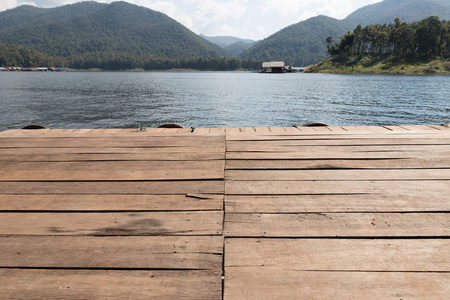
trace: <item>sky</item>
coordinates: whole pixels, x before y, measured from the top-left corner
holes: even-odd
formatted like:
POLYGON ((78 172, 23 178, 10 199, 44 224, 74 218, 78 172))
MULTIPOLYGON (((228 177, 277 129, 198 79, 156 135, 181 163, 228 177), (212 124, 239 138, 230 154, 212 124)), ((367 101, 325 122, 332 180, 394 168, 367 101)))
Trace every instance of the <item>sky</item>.
MULTIPOLYGON (((340 19, 344 18, 357 9, 364 6, 383 1, 381 0, 125 0, 131 3, 165 13, 199 35, 204 34, 208 36, 232 36, 249 39, 258 40, 265 38, 285 27, 318 15, 324 15, 340 19)), ((0 0, 0 12, 20 5, 27 4, 46 8, 81 2, 76 0, 0 0)), ((97 2, 110 3, 114 0, 98 0, 97 2)))

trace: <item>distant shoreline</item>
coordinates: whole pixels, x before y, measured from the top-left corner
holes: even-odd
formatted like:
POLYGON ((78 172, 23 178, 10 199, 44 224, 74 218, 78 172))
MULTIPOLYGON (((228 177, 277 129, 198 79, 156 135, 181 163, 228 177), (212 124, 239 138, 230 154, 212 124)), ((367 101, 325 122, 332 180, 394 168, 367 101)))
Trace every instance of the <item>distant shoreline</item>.
POLYGON ((450 75, 450 61, 445 59, 436 59, 429 61, 402 61, 386 58, 388 59, 374 59, 367 57, 358 58, 354 57, 347 60, 328 59, 320 62, 318 64, 307 67, 304 72, 307 73, 318 73, 341 74, 359 74, 394 75, 450 75))

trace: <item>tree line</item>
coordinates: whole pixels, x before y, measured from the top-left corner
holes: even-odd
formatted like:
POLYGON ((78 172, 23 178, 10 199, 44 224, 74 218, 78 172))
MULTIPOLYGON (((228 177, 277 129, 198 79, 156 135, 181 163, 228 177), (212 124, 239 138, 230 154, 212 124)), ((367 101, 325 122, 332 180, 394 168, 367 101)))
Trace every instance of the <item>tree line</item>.
POLYGON ((20 46, 13 46, 0 44, 0 66, 5 67, 60 67, 76 69, 90 69, 97 68, 105 70, 119 70, 140 69, 149 70, 190 69, 200 70, 225 71, 231 71, 239 69, 254 70, 258 70, 261 66, 261 61, 252 59, 224 58, 191 58, 179 59, 157 58, 139 55, 109 52, 98 52, 81 55, 76 55, 66 58, 54 57, 20 46))
POLYGON ((359 25, 351 32, 349 32, 340 38, 340 42, 333 44, 333 39, 329 36, 326 40, 328 44, 328 53, 334 58, 346 58, 351 56, 360 55, 386 56, 391 55, 404 59, 430 59, 438 57, 446 58, 450 58, 450 21, 440 20, 439 17, 433 16, 420 21, 412 23, 402 22, 398 17, 394 19, 394 23, 379 25, 372 25, 364 27, 359 25))

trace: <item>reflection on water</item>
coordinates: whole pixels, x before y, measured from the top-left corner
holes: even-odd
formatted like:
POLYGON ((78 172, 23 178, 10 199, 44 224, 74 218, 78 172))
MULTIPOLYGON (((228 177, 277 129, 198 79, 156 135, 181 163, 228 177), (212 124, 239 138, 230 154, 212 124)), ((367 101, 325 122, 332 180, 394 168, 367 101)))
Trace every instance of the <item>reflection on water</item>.
POLYGON ((168 72, 146 73, 102 72, 44 73, 0 72, 0 102, 2 109, 0 121, 0 130, 19 128, 32 123, 39 123, 55 128, 135 128, 139 126, 153 127, 168 122, 176 122, 185 126, 202 127, 285 126, 300 125, 310 121, 320 121, 332 125, 386 125, 409 124, 439 124, 449 122, 450 100, 450 76, 393 76, 359 75, 297 74, 263 74, 243 72, 168 72))

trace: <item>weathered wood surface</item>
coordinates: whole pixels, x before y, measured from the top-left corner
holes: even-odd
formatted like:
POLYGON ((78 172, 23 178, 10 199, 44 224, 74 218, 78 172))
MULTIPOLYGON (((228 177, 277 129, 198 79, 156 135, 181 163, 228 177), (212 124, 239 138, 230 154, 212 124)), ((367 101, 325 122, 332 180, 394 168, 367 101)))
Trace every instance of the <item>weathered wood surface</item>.
POLYGON ((32 180, 47 181, 121 181, 152 180, 178 180, 223 179, 224 175, 224 160, 218 160, 216 161, 209 160, 205 161, 160 161, 156 162, 152 161, 128 162, 108 161, 84 162, 0 162, 0 181, 28 181, 32 180))
POLYGON ((450 212, 450 198, 447 193, 428 191, 422 193, 416 194, 403 193, 377 194, 349 194, 319 195, 286 195, 230 196, 226 196, 226 212, 247 213, 303 213, 314 212, 318 213, 325 212, 438 212, 450 212))
POLYGON ((155 236, 141 237, 131 236, 109 237, 61 236, 11 236, 9 237, 0 237, 0 268, 50 268, 107 269, 182 269, 214 270, 221 273, 222 265, 222 258, 223 240, 221 236, 155 236))
POLYGON ((223 210, 223 195, 199 194, 187 194, 183 195, 0 195, 0 211, 96 211, 100 212, 125 211, 190 211, 223 210))
POLYGON ((163 271, 156 270, 150 271, 128 270, 62 270, 0 269, 0 298, 7 299, 137 299, 221 299, 222 295, 221 273, 214 271, 163 271))
POLYGON ((450 237, 450 218, 448 213, 319 213, 285 214, 250 214, 226 213, 224 233, 226 237, 325 237, 329 238, 340 237, 450 237))
POLYGON ((44 194, 53 195, 90 195, 94 194, 103 195, 109 195, 113 194, 120 195, 168 195, 179 194, 183 195, 190 194, 221 194, 224 190, 224 186, 223 181, 207 180, 205 181, 120 181, 120 183, 116 181, 90 181, 59 182, 53 181, 45 182, 35 181, 31 181, 24 184, 24 182, 0 182, 0 190, 2 194, 11 194, 40 195, 44 194))
POLYGON ((171 235, 222 235, 222 220, 223 212, 217 211, 208 211, 206 212, 148 212, 118 213, 6 213, 0 213, 0 235, 83 235, 106 236, 124 236, 171 235))
POLYGON ((347 239, 228 239, 225 243, 226 267, 279 267, 286 270, 307 271, 344 271, 397 272, 401 271, 406 272, 450 272, 450 241, 446 239, 413 240, 395 239, 359 239, 355 240, 347 239))
POLYGON ((0 292, 0 298, 53 298, 220 299, 223 291, 224 299, 425 299, 445 299, 450 293, 449 247, 450 223, 450 130, 442 126, 422 125, 418 126, 364 126, 211 128, 155 129, 121 129, 15 130, 0 132, 0 292))
POLYGON ((449 192, 450 184, 448 180, 413 180, 403 181, 399 180, 393 181, 348 181, 335 180, 331 181, 226 181, 226 195, 289 195, 340 194, 400 194, 418 194, 429 191, 444 193, 449 192))
POLYGON ((410 169, 406 170, 398 169, 390 170, 385 170, 303 170, 227 170, 226 180, 261 181, 269 181, 275 178, 280 181, 328 181, 332 180, 341 181, 369 181, 380 180, 384 181, 389 180, 450 180, 450 169, 410 169))
POLYGON ((351 127, 346 126, 338 128, 314 128, 294 133, 231 133, 227 135, 227 145, 225 183, 225 267, 224 299, 446 299, 450 290, 450 256, 448 238, 450 234, 450 218, 448 213, 450 206, 450 164, 449 131, 442 127, 422 126, 351 127))
POLYGON ((337 272, 315 271, 308 272, 270 267, 250 267, 248 268, 227 268, 225 278, 224 299, 334 299, 344 300, 351 299, 372 299, 376 300, 395 299, 423 299, 442 300, 447 299, 450 292, 450 273, 426 273, 404 272, 337 272))
POLYGON ((229 170, 261 169, 264 170, 270 169, 274 170, 281 169, 286 170, 293 169, 297 170, 308 169, 399 169, 442 168, 449 168, 450 164, 450 157, 444 154, 436 157, 397 158, 361 159, 328 159, 294 160, 227 160, 226 167, 229 170))

